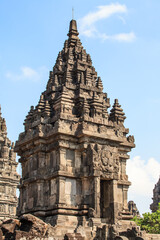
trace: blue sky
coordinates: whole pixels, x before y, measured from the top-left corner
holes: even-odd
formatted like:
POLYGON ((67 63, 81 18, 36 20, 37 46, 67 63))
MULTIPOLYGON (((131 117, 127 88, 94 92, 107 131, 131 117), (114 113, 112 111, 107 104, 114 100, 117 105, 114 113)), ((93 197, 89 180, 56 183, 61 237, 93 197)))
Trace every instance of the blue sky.
POLYGON ((19 133, 23 131, 23 122, 29 110, 31 105, 36 105, 39 99, 40 93, 45 90, 48 79, 49 72, 54 65, 58 53, 62 48, 68 32, 69 22, 72 17, 72 7, 74 7, 74 16, 77 21, 80 34, 80 38, 84 47, 91 56, 95 68, 102 80, 104 85, 104 91, 107 92, 112 104, 114 99, 118 98, 127 117, 124 125, 130 129, 130 134, 135 135, 136 148, 132 150, 127 168, 132 185, 129 192, 129 198, 136 202, 141 212, 149 211, 149 205, 152 201, 152 190, 159 177, 160 169, 160 129, 159 125, 160 113, 159 109, 160 103, 160 69, 159 65, 160 61, 160 33, 159 29, 160 17, 159 11, 160 7, 160 0, 154 0, 115 1, 103 0, 80 0, 61 0, 57 1, 49 0, 45 1, 39 0, 26 0, 22 1, 18 0, 11 1, 7 0, 0 0, 0 28, 1 34, 0 43, 0 103, 2 106, 2 112, 7 121, 8 133, 9 138, 14 142, 18 137, 19 133))

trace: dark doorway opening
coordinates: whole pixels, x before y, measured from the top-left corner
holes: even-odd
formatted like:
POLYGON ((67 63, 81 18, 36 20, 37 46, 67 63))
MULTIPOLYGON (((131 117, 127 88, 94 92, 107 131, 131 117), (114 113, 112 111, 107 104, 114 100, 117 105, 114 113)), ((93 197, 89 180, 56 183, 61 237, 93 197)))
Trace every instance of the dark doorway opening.
POLYGON ((112 211, 113 213, 111 206, 111 199, 112 195, 111 188, 111 181, 109 180, 101 180, 100 183, 100 214, 101 218, 104 218, 106 222, 110 222, 112 219, 112 211))

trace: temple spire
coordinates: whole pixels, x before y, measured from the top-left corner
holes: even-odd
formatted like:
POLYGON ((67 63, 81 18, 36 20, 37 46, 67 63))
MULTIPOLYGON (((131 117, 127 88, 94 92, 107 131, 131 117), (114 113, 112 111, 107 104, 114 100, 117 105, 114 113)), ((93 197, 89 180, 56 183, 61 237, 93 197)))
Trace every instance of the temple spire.
POLYGON ((78 38, 79 33, 78 33, 76 20, 72 19, 70 22, 69 33, 68 32, 70 46, 74 46, 76 42, 76 41, 78 38))

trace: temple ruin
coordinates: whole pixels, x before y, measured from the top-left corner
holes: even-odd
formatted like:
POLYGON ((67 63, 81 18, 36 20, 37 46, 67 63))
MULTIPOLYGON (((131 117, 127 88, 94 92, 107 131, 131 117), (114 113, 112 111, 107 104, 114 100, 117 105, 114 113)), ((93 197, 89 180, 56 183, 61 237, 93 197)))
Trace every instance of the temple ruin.
POLYGON ((88 240, 97 234, 97 227, 103 229, 107 236, 111 228, 114 235, 126 231, 128 225, 131 227, 130 219, 133 217, 128 209, 127 194, 130 183, 126 174, 126 163, 129 158, 128 154, 135 145, 133 136, 128 135, 129 129, 124 126, 125 115, 117 99, 116 98, 110 112, 108 110, 110 106, 110 100, 103 91, 103 84, 101 79, 97 75, 90 56, 83 47, 78 36, 76 21, 72 20, 69 27, 68 40, 65 41, 63 50, 59 52, 55 65, 50 73, 49 79, 45 91, 41 94, 39 102, 35 109, 32 105, 24 123, 25 129, 20 135, 15 147, 16 151, 20 157, 19 161, 22 166, 22 177, 20 183, 20 198, 18 210, 18 216, 26 213, 30 213, 36 215, 56 228, 56 236, 62 236, 66 233, 81 232, 88 234, 88 240), (118 223, 118 230, 113 227, 118 223))
POLYGON ((158 203, 160 203, 160 177, 159 179, 153 190, 153 196, 152 200, 153 198, 153 202, 150 206, 150 210, 151 208, 152 212, 156 212, 158 209, 158 203))
POLYGON ((0 220, 1 220, 13 217, 16 215, 17 201, 16 192, 17 186, 19 183, 20 176, 17 174, 16 169, 18 163, 16 161, 16 154, 14 151, 14 143, 11 143, 11 142, 7 136, 7 131, 6 122, 4 118, 2 118, 1 107, 0 108, 0 220))
POLYGON ((133 201, 129 201, 128 204, 128 208, 131 214, 135 217, 135 216, 140 217, 140 214, 135 202, 133 201))

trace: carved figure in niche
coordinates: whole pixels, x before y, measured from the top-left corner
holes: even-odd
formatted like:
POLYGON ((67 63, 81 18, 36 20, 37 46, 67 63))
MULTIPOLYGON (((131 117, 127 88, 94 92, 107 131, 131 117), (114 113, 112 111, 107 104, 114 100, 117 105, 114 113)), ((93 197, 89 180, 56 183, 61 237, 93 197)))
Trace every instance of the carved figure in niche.
POLYGON ((119 156, 117 152, 116 151, 115 147, 107 146, 102 147, 101 145, 95 144, 97 145, 91 144, 90 143, 87 149, 87 159, 89 164, 92 168, 93 169, 98 170, 100 171, 102 176, 106 176, 104 175, 107 174, 118 173, 119 169, 119 156))
POLYGON ((98 144, 96 144, 96 150, 94 149, 94 145, 91 145, 90 143, 89 148, 89 157, 88 155, 90 162, 91 166, 92 164, 93 169, 97 169, 98 170, 100 166, 99 164, 100 162, 100 157, 99 152, 100 152, 98 148, 99 148, 98 144))
POLYGON ((101 154, 102 156, 102 171, 108 172, 109 173, 118 172, 119 170, 119 163, 118 154, 113 152, 113 148, 109 147, 110 148, 105 148, 103 149, 101 154))
POLYGON ((89 208, 88 213, 88 217, 91 218, 96 216, 95 209, 91 208, 89 208))
POLYGON ((113 160, 112 157, 112 153, 104 149, 101 154, 102 159, 101 157, 102 165, 101 167, 103 172, 103 169, 105 172, 107 168, 108 172, 113 172, 113 162, 112 164, 113 160))

